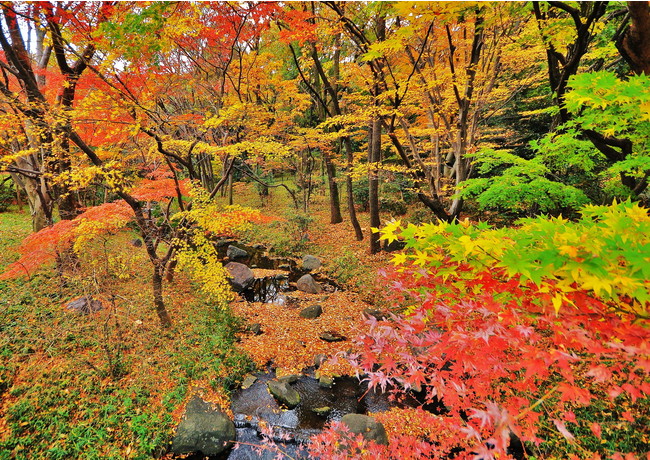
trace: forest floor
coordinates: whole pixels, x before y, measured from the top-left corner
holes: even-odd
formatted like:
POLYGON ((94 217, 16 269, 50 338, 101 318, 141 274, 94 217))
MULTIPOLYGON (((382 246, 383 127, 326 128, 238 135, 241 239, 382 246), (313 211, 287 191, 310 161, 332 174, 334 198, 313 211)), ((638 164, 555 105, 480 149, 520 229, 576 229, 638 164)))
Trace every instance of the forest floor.
MULTIPOLYGON (((196 287, 181 273, 165 290, 165 300, 174 324, 170 330, 162 330, 151 306, 148 266, 144 249, 134 250, 130 242, 136 234, 117 235, 100 243, 89 259, 102 261, 103 266, 85 267, 75 275, 62 280, 51 267, 26 279, 0 280, 0 459, 21 458, 89 458, 147 458, 165 451, 187 400, 197 392, 207 400, 227 408, 229 391, 236 388, 246 374, 271 362, 282 373, 295 373, 313 364, 314 355, 325 352, 330 358, 353 348, 353 338, 364 330, 361 311, 372 305, 381 306, 381 294, 376 282, 378 268, 389 264, 389 253, 368 254, 368 241, 357 242, 346 216, 343 223, 330 226, 324 198, 315 197, 307 227, 298 225, 301 234, 296 241, 294 215, 283 196, 272 196, 260 210, 280 218, 265 228, 256 228, 244 236, 252 242, 273 246, 281 254, 291 253, 298 258, 309 253, 323 260, 322 270, 346 289, 299 300, 299 304, 321 303, 325 313, 315 321, 298 317, 298 308, 233 301, 230 311, 217 310, 198 295, 196 287), (90 294, 103 301, 104 309, 93 315, 77 315, 64 310, 70 300, 90 294), (332 345, 318 338, 324 330, 336 331, 348 339, 332 345), (245 325, 252 321, 262 323, 263 335, 245 333, 245 325)), ((29 213, 12 211, 0 214, 0 270, 18 257, 14 249, 29 232, 29 213)), ((330 360, 320 371, 334 376, 353 372, 344 360, 330 360)), ((260 203, 252 187, 238 191, 238 204, 256 206, 260 203)), ((361 226, 367 226, 367 214, 360 213, 361 226)))

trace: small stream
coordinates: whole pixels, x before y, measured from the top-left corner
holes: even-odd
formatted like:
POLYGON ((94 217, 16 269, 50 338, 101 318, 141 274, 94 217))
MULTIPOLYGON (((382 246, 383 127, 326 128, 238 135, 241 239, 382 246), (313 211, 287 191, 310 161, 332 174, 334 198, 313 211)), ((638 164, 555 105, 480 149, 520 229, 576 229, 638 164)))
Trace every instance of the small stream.
MULTIPOLYGON (((275 378, 275 371, 271 369, 255 375, 257 379, 249 388, 238 390, 232 397, 231 404, 239 446, 228 453, 227 460, 274 460, 280 451, 288 458, 297 459, 308 458, 305 446, 311 437, 321 432, 329 422, 338 421, 345 415, 351 413, 365 414, 387 410, 397 404, 389 400, 388 394, 368 390, 367 385, 352 377, 338 377, 331 388, 322 388, 313 374, 314 369, 310 368, 291 385, 299 394, 302 402, 295 408, 290 410, 281 407, 267 389, 267 382, 275 378), (259 448, 263 441, 261 425, 270 427, 277 448, 259 448), (313 410, 326 407, 331 408, 326 414, 319 414, 313 410)), ((241 294, 247 301, 286 304, 291 302, 291 290, 295 289, 291 284, 310 271, 302 269, 294 259, 273 257, 261 245, 249 246, 229 240, 215 242, 220 258, 226 258, 228 246, 232 244, 248 253, 248 257, 242 257, 235 260, 250 267, 278 271, 274 274, 258 279, 241 294)), ((311 274, 325 291, 333 292, 342 288, 336 282, 317 272, 311 274)), ((412 400, 400 405, 416 406, 418 401, 412 400)))
MULTIPOLYGON (((390 401, 387 393, 368 391, 366 383, 360 383, 356 378, 344 377, 337 378, 332 388, 321 388, 317 379, 310 375, 303 376, 291 385, 300 395, 302 401, 296 408, 289 410, 281 408, 267 389, 267 382, 275 377, 274 372, 269 372, 257 375, 257 381, 247 389, 238 391, 232 398, 231 408, 235 416, 234 420, 237 430, 238 442, 243 443, 228 456, 228 460, 239 460, 265 458, 251 446, 262 443, 259 426, 261 421, 272 427, 276 436, 275 440, 280 449, 292 458, 307 458, 306 452, 301 451, 301 446, 308 442, 309 438, 321 432, 329 422, 338 421, 345 415, 351 413, 367 413, 384 411, 397 404, 390 401), (331 410, 325 415, 319 415, 313 410, 328 406, 331 410), (286 437, 290 441, 282 441, 286 437)), ((418 401, 412 400, 400 405, 416 405, 418 401)), ((269 458, 274 458, 278 451, 269 452, 269 458)))

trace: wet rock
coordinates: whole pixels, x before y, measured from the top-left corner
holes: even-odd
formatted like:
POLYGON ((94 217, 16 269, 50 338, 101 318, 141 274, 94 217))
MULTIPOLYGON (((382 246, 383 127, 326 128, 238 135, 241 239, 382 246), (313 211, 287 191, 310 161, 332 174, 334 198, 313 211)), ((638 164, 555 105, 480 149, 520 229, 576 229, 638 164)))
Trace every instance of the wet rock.
POLYGON ((387 445, 388 441, 387 435, 384 426, 372 417, 360 414, 346 414, 340 421, 354 434, 361 434, 366 441, 373 441, 378 444, 387 445))
POLYGON ((335 331, 325 331, 319 335, 319 338, 327 342, 336 342, 345 341, 346 337, 335 331))
POLYGON ((260 250, 264 250, 267 248, 262 244, 254 244, 253 247, 255 249, 260 250))
POLYGON ((250 268, 243 264, 236 262, 230 262, 224 266, 228 271, 231 278, 230 280, 232 287, 235 292, 241 292, 252 285, 255 280, 254 274, 250 268))
POLYGON ((196 453, 206 456, 215 456, 223 454, 234 445, 236 434, 235 425, 225 413, 211 408, 209 404, 196 395, 187 405, 184 418, 177 427, 176 434, 172 442, 172 452, 177 455, 196 453))
POLYGON ((321 305, 317 304, 316 304, 309 306, 302 310, 299 315, 303 318, 310 319, 315 319, 319 317, 321 315, 323 311, 321 305))
POLYGON ((247 374, 249 375, 246 375, 242 383, 241 387, 244 391, 245 390, 249 388, 257 381, 257 377, 251 374, 247 374))
POLYGON ((288 374, 290 375, 283 376, 278 378, 277 380, 281 382, 286 382, 284 383, 291 384, 296 382, 299 380, 300 376, 295 374, 288 374))
POLYGON ((272 380, 267 383, 268 388, 270 392, 278 402, 287 406, 287 408, 292 409, 296 407, 300 402, 300 396, 296 390, 290 387, 287 382, 272 380))
POLYGON ((249 253, 246 251, 233 245, 229 245, 226 254, 229 259, 235 261, 233 260, 238 260, 245 259, 249 257, 249 253))
POLYGON ((302 269, 311 271, 316 270, 321 267, 322 264, 320 259, 319 258, 312 255, 306 255, 303 257, 302 264, 302 269))
POLYGON ((326 375, 322 375, 319 379, 319 386, 322 388, 332 388, 334 384, 334 378, 331 376, 326 375))
POLYGON ((323 406, 325 407, 312 408, 312 412, 320 416, 326 416, 330 413, 332 409, 328 406, 323 406))
POLYGON ((65 307, 66 310, 84 314, 94 313, 103 309, 103 305, 100 301, 87 296, 83 296, 67 303, 65 307))
POLYGON ((314 358, 313 365, 317 368, 319 368, 327 359, 327 355, 321 353, 314 356, 314 358))
POLYGON ((296 285, 297 289, 304 292, 312 294, 319 294, 322 290, 321 286, 317 283, 311 275, 307 274, 298 279, 296 285))

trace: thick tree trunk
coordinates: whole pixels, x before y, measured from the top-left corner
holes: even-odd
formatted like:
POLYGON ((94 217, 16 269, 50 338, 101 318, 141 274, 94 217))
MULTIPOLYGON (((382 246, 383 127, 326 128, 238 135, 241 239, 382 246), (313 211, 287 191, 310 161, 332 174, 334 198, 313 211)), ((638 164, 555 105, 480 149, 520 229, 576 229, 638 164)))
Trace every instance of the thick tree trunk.
POLYGON ((32 231, 37 232, 51 224, 51 202, 42 185, 41 180, 28 177, 16 173, 12 173, 12 177, 18 188, 24 191, 30 210, 32 225, 32 231))
POLYGON ((619 51, 623 57, 628 63, 635 74, 643 74, 650 75, 650 3, 647 1, 628 1, 627 6, 630 13, 630 25, 628 30, 622 35, 620 40, 616 44, 619 51))

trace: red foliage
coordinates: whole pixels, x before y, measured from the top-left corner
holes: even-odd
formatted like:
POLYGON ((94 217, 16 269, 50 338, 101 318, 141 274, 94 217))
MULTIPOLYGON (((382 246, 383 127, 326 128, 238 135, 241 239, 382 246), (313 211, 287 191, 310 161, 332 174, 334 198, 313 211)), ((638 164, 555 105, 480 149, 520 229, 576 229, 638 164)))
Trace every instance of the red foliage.
POLYGON ((46 264, 54 262, 61 253, 68 250, 79 234, 75 231, 83 222, 107 222, 111 224, 102 226, 105 231, 109 231, 121 222, 125 222, 131 219, 133 215, 131 208, 123 201, 104 204, 90 208, 72 220, 62 220, 54 224, 28 236, 22 243, 18 249, 21 256, 19 260, 9 265, 5 271, 0 275, 0 279, 9 279, 21 276, 31 276, 37 269, 46 264))
MULTIPOLYGON (((438 454, 428 457, 400 448, 400 457, 396 455, 393 446, 377 454, 377 458, 441 458, 459 445, 458 432, 474 442, 469 451, 485 459, 505 454, 512 433, 524 441, 540 444, 540 417, 545 416, 568 441, 574 436, 564 423, 575 421, 574 407, 584 407, 605 393, 612 399, 624 394, 633 402, 650 394, 648 379, 648 359, 650 352, 648 329, 623 313, 615 313, 609 306, 579 290, 565 294, 572 304, 556 314, 551 303, 552 293, 542 292, 533 284, 510 279, 498 269, 484 272, 472 279, 466 279, 461 265, 460 269, 444 276, 424 272, 416 267, 401 272, 393 271, 388 276, 394 303, 411 306, 406 313, 381 321, 370 318, 370 332, 357 340, 363 352, 350 358, 372 387, 424 390, 426 402, 443 404, 446 409, 445 430, 449 435, 436 441, 438 454)), ((600 435, 600 425, 591 425, 591 431, 600 435)))
MULTIPOLYGON (((144 179, 138 183, 137 187, 130 192, 131 195, 138 200, 145 201, 163 201, 172 198, 177 197, 176 186, 173 178, 158 178, 154 180, 144 179)), ((179 187, 182 195, 188 196, 189 190, 189 180, 185 179, 179 181, 179 187)))

